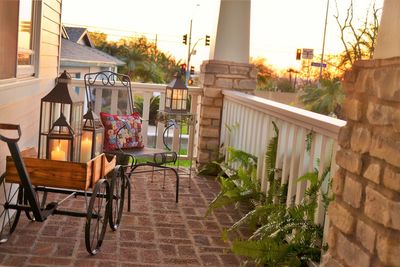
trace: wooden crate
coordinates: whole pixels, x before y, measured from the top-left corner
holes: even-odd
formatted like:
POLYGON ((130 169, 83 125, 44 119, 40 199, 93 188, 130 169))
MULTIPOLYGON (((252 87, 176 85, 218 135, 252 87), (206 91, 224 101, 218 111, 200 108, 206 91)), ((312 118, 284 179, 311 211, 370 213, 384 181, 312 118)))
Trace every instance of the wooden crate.
MULTIPOLYGON (((104 153, 86 163, 81 163, 40 159, 34 158, 38 155, 31 148, 22 152, 21 153, 32 184, 36 186, 43 186, 63 188, 69 189, 86 190, 94 185, 99 179, 103 177, 115 167, 116 161, 116 157, 113 157, 109 162, 104 153)), ((20 183, 20 178, 12 158, 11 156, 7 156, 6 161, 6 182, 13 183, 20 183)))

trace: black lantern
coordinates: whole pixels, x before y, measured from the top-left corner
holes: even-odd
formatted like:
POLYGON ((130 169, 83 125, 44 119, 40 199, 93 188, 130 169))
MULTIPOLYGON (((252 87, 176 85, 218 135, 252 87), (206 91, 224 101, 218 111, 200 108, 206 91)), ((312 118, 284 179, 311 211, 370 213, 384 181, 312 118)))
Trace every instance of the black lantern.
POLYGON ((46 156, 47 159, 63 161, 74 161, 74 154, 76 154, 76 148, 74 152, 74 132, 73 130, 66 120, 66 118, 62 113, 59 118, 55 122, 47 135, 46 156))
POLYGON ((181 77, 181 74, 178 72, 176 75, 174 80, 166 87, 165 102, 165 111, 175 113, 180 113, 187 112, 189 107, 188 102, 188 89, 185 84, 181 77))
POLYGON ((72 161, 79 161, 80 141, 82 124, 83 104, 83 98, 81 101, 69 86, 71 79, 69 74, 65 71, 58 77, 55 87, 45 96, 41 99, 40 116, 39 131, 38 154, 38 158, 48 158, 47 150, 46 148, 48 136, 53 125, 59 117, 63 114, 65 120, 73 131, 75 140, 74 141, 77 147, 75 149, 77 153, 71 153, 73 156, 72 161))
POLYGON ((87 112, 83 117, 84 121, 82 132, 81 146, 80 161, 83 162, 87 162, 91 159, 101 154, 103 149, 104 132, 104 128, 99 117, 94 113, 90 107, 87 112))

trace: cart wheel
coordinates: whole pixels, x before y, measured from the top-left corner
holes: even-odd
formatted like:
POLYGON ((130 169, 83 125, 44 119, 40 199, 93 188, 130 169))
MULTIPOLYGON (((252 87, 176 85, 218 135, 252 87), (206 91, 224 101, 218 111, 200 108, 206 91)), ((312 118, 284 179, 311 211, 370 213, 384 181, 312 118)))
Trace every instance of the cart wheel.
POLYGON ((6 187, 5 178, 5 174, 0 176, 0 184, 2 195, 4 192, 4 198, 3 209, 0 214, 0 244, 7 242, 9 238, 15 229, 17 225, 20 216, 21 210, 17 210, 8 208, 8 204, 22 203, 22 189, 19 185, 13 184, 9 184, 8 183, 6 187))
POLYGON ((90 200, 88 208, 85 229, 85 240, 86 248, 89 253, 93 255, 97 254, 98 251, 102 244, 103 239, 105 234, 109 213, 110 207, 110 200, 109 202, 110 194, 110 187, 108 181, 104 179, 100 179, 95 185, 90 200))
POLYGON ((109 219, 109 223, 112 230, 117 230, 119 226, 121 221, 124 203, 125 187, 125 180, 123 168, 122 167, 119 169, 115 169, 114 172, 109 174, 111 176, 111 193, 112 191, 111 200, 111 210, 109 219))
MULTIPOLYGON (((47 198, 47 193, 45 190, 44 192, 40 193, 35 188, 35 194, 37 201, 37 203, 40 203, 39 207, 44 209, 47 198), (41 201, 39 201, 40 197, 40 194, 41 194, 41 201)), ((27 218, 31 221, 35 221, 35 219, 33 213, 30 211, 25 210, 25 214, 27 218)), ((28 205, 28 200, 24 197, 22 198, 24 199, 23 201, 24 205, 28 205)))

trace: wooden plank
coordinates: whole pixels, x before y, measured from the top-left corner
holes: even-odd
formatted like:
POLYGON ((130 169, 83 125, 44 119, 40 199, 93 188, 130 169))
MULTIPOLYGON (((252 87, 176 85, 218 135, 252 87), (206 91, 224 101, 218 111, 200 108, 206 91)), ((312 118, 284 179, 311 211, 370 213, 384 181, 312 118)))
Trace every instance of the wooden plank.
POLYGON ((54 1, 56 0, 44 0, 44 4, 51 8, 52 9, 60 13, 61 9, 61 2, 58 0, 54 1))
MULTIPOLYGON (((31 183, 35 186, 43 186, 64 188, 71 189, 86 190, 109 172, 115 167, 116 161, 115 157, 108 161, 103 153, 86 163, 81 163, 49 160, 45 159, 29 158, 35 150, 31 148, 22 152, 24 159, 25 166, 28 172, 31 183)), ((7 156, 6 161, 6 181, 10 183, 20 183, 20 178, 11 156, 7 156)))
MULTIPOLYGON (((24 162, 32 184, 36 186, 43 186, 67 188, 85 190, 89 188, 92 162, 84 163, 77 163, 61 161, 56 161, 44 159, 28 158, 24 158, 24 162)), ((8 156, 6 160, 6 181, 13 183, 20 183, 20 178, 11 156, 8 156)))
POLYGON ((60 13, 58 8, 60 7, 56 6, 55 5, 55 9, 50 7, 49 5, 45 4, 42 6, 43 17, 45 17, 54 22, 59 24, 60 22, 60 13), (55 10, 56 9, 58 10, 55 10))
POLYGON ((42 29, 57 34, 60 32, 60 24, 49 19, 45 17, 43 17, 42 20, 42 29))
POLYGON ((28 148, 20 152, 22 157, 25 158, 37 158, 37 150, 33 147, 29 148, 28 148))
POLYGON ((50 44, 46 43, 42 43, 41 46, 40 50, 41 52, 41 56, 58 56, 59 54, 59 45, 50 44))

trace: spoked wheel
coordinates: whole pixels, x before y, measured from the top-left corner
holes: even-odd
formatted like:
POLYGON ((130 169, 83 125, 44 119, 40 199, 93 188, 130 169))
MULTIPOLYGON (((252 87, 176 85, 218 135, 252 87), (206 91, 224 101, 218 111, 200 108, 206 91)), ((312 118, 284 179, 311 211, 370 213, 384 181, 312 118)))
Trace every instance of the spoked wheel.
POLYGON ((125 180, 124 171, 122 167, 118 168, 120 169, 115 169, 114 172, 110 173, 111 179, 111 210, 109 219, 109 223, 112 230, 117 230, 119 226, 121 221, 124 203, 125 187, 125 180))
MULTIPOLYGON (((35 195, 37 203, 39 203, 40 208, 44 208, 47 198, 47 193, 46 191, 42 192, 39 192, 35 187, 35 195), (40 198, 40 202, 39 200, 40 198)), ((31 211, 25 210, 25 214, 27 218, 31 221, 35 221, 35 219, 33 214, 31 211)), ((23 197, 23 201, 24 205, 29 205, 27 198, 24 195, 23 197)))
POLYGON ((0 214, 0 244, 7 242, 11 235, 14 231, 17 225, 20 216, 21 210, 10 209, 8 204, 22 203, 22 186, 15 184, 9 184, 8 183, 6 187, 5 178, 5 174, 0 175, 0 184, 1 190, 4 195, 4 201, 1 213, 0 214))
POLYGON ((109 200, 110 196, 110 187, 108 181, 104 179, 100 179, 96 184, 93 191, 89 204, 87 214, 87 218, 85 228, 85 240, 86 248, 89 253, 93 255, 97 254, 102 244, 107 226, 110 207, 109 208, 110 202, 109 200))

